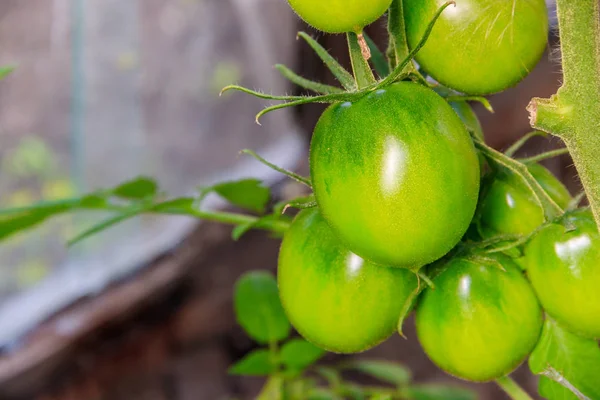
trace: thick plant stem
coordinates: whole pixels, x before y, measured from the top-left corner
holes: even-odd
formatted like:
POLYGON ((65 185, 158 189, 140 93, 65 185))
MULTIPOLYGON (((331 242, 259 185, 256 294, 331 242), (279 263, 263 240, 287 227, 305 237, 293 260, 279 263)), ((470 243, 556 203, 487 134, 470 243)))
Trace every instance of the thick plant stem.
POLYGON ((347 35, 348 44, 352 66, 358 89, 361 89, 375 83, 376 81, 368 61, 370 57, 370 51, 362 33, 358 34, 350 31, 347 35))
POLYGON ((597 0, 557 0, 563 71, 563 84, 556 94, 549 99, 534 98, 528 108, 530 114, 532 127, 562 137, 570 152, 591 205, 596 221, 600 227, 600 150, 600 6, 597 0))
POLYGON ((509 397, 514 400, 534 400, 511 378, 507 376, 496 379, 496 383, 509 395, 509 397))
MULTIPOLYGON (((403 10, 403 0, 393 0, 388 13, 388 21, 389 43, 387 53, 387 55, 391 65, 391 69, 394 69, 398 63, 405 59, 409 54, 408 44, 405 30, 403 10)), ((416 69, 411 61, 407 66, 403 72, 416 72, 416 69)))

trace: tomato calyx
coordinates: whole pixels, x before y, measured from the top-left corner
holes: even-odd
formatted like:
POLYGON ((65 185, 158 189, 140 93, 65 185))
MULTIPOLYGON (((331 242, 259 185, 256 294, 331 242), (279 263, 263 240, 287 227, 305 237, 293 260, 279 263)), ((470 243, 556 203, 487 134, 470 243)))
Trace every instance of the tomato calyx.
MULTIPOLYGON (((229 85, 222 89, 221 94, 231 90, 240 91, 262 99, 279 101, 283 101, 283 103, 267 107, 256 115, 256 122, 260 124, 259 119, 266 114, 276 110, 305 104, 318 103, 332 104, 342 102, 354 102, 371 93, 382 89, 396 82, 409 79, 428 85, 425 79, 416 71, 405 72, 405 68, 413 62, 416 55, 426 43, 433 28, 444 10, 451 5, 455 5, 455 1, 446 1, 438 10, 432 19, 421 40, 402 61, 398 63, 390 73, 382 79, 362 87, 358 84, 356 79, 343 67, 320 45, 306 33, 301 32, 297 35, 306 41, 342 85, 345 89, 340 92, 341 89, 308 80, 299 76, 285 66, 278 66, 284 77, 305 88, 318 94, 317 95, 305 96, 280 96, 268 94, 253 90, 237 85, 229 85)), ((482 102, 487 106, 487 100, 479 97, 463 98, 463 101, 475 100, 482 102)), ((358 51, 363 51, 361 45, 358 51)))

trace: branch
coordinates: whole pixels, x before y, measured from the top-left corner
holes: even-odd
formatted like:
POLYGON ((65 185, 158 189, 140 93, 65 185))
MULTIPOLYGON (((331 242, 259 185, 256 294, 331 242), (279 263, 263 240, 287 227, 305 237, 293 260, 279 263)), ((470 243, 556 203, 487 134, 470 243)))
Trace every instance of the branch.
POLYGON ((562 138, 570 152, 588 197, 597 222, 600 226, 600 151, 600 6, 597 0, 557 0, 557 9, 559 24, 563 73, 563 84, 556 94, 548 99, 534 98, 528 108, 533 128, 553 134, 562 138))

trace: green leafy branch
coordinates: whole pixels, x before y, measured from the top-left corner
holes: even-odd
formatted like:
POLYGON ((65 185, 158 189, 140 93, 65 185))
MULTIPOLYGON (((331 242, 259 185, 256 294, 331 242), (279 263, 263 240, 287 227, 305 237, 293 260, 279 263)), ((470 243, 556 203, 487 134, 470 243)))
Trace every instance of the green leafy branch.
MULTIPOLYGON (((236 240, 251 229, 267 230, 279 235, 283 234, 292 220, 283 213, 289 208, 307 208, 316 206, 313 195, 276 203, 272 208, 271 212, 267 213, 267 207, 271 199, 271 190, 258 179, 244 179, 220 183, 212 186, 199 188, 195 196, 169 198, 160 190, 156 181, 147 177, 139 177, 109 189, 100 190, 82 196, 56 201, 41 202, 28 206, 0 210, 0 240, 6 239, 22 231, 33 228, 51 218, 67 213, 83 211, 110 212, 109 217, 81 232, 69 241, 70 246, 122 222, 143 214, 170 215, 186 216, 233 225, 232 237, 236 240), (213 192, 233 206, 250 212, 255 215, 234 212, 210 211, 202 209, 203 200, 213 192)), ((242 152, 250 155, 271 168, 309 187, 311 186, 309 179, 274 165, 249 149, 242 152)))

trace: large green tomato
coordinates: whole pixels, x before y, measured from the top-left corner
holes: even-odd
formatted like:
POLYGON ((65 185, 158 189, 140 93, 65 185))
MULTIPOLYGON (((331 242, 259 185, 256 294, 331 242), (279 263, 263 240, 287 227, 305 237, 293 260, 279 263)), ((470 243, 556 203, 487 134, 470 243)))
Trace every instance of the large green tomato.
POLYGON ((416 269, 441 257, 457 244, 469 226, 477 203, 479 186, 479 165, 472 141, 460 119, 447 102, 430 89, 416 83, 402 82, 372 93, 353 103, 348 102, 332 105, 324 113, 317 124, 311 144, 310 165, 314 194, 324 216, 334 230, 353 252, 364 258, 380 264, 416 269))
POLYGON ((364 351, 387 339, 396 329, 400 314, 410 295, 417 288, 417 278, 412 272, 402 269, 379 266, 364 260, 347 250, 339 241, 316 208, 300 212, 284 236, 279 256, 278 279, 281 300, 289 320, 302 336, 312 343, 329 351, 339 353, 352 353, 364 351))
POLYGON ((446 270, 434 279, 435 290, 426 290, 417 307, 416 316, 417 335, 424 350, 434 363, 450 374, 468 380, 481 382, 492 380, 510 373, 523 361, 536 345, 542 326, 542 311, 531 287, 516 265, 505 255, 493 255, 494 262, 475 261, 458 257, 450 261, 446 270))
MULTIPOLYGON (((490 234, 504 234, 527 235, 531 233, 544 222, 544 211, 530 190, 516 174, 501 174, 493 181, 482 202, 481 211, 481 219, 482 227, 490 234)), ((561 208, 566 208, 571 200, 571 196, 563 184, 549 171, 544 167, 538 164, 529 164, 528 170, 540 185, 561 208)))
MULTIPOLYGON (((465 93, 478 95, 499 92, 520 82, 535 66, 541 57, 546 47, 548 31, 548 20, 545 0, 456 0, 456 5, 448 7, 437 22, 426 44, 416 56, 416 60, 433 78, 449 87, 465 93)), ((409 47, 414 48, 421 40, 436 12, 447 0, 403 0, 406 30, 409 47)))
POLYGON ((363 28, 376 20, 383 15, 390 6, 392 0, 288 0, 289 4, 300 17, 310 25, 324 32, 332 33, 361 32, 363 28))
POLYGON ((526 246, 524 260, 530 280, 545 310, 560 323, 574 332, 590 338, 600 339, 600 236, 592 214, 589 210, 581 210, 565 216, 565 222, 552 224, 543 228, 526 246))

